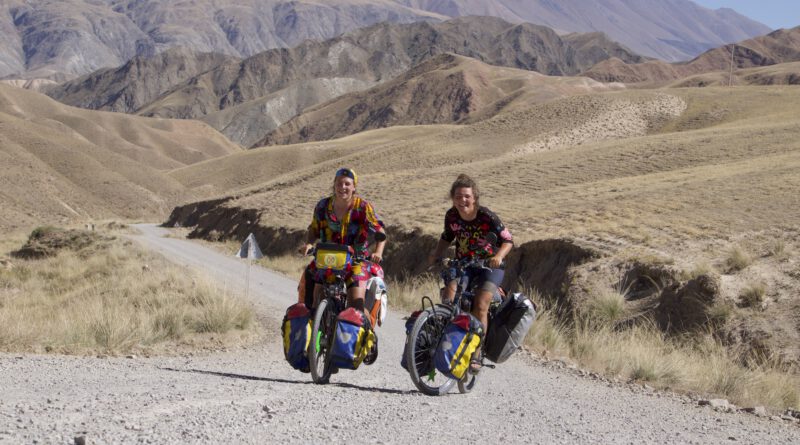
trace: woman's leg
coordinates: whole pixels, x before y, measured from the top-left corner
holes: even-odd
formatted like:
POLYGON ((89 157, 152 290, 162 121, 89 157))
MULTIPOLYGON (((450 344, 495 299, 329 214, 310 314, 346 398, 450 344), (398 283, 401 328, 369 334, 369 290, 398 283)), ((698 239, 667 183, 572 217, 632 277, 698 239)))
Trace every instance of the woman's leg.
MULTIPOLYGON (((491 270, 483 270, 477 278, 479 280, 473 303, 472 314, 482 323, 484 330, 484 339, 488 331, 488 311, 495 293, 504 276, 504 271, 501 269, 493 269, 491 270)), ((482 366, 482 358, 481 347, 473 355, 470 364, 470 368, 471 372, 475 373, 479 372, 482 366)))
POLYGON ((495 293, 502 282, 504 275, 504 270, 500 269, 494 269, 488 270, 484 269, 475 277, 478 280, 475 298, 471 313, 480 320, 484 328, 484 334, 488 329, 488 310, 495 293))

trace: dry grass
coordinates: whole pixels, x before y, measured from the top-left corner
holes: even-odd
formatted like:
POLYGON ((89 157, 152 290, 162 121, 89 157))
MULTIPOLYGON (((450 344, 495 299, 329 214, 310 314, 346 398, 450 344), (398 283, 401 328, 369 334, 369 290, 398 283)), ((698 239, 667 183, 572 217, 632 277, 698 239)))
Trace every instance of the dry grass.
POLYGON ((766 286, 762 283, 752 283, 741 291, 740 296, 740 304, 744 307, 759 308, 763 301, 766 293, 766 286))
POLYGON ((762 405, 778 410, 797 406, 800 401, 800 375, 778 362, 761 360, 757 365, 744 365, 749 361, 740 353, 728 349, 712 336, 708 335, 693 339, 670 338, 651 324, 638 325, 625 330, 615 330, 610 326, 578 321, 571 323, 561 322, 552 309, 545 309, 540 313, 526 339, 526 345, 547 357, 569 357, 585 368, 625 381, 646 382, 656 387, 723 397, 740 406, 762 405))
POLYGON ((435 275, 423 275, 399 280, 390 280, 386 283, 389 290, 389 301, 390 307, 395 308, 399 311, 411 312, 422 308, 422 296, 428 296, 434 304, 441 303, 440 292, 441 282, 435 275))
MULTIPOLYGON (((610 290, 589 304, 590 310, 569 322, 558 316, 552 302, 530 289, 526 291, 541 310, 525 340, 525 345, 547 358, 568 357, 585 367, 613 378, 629 381, 645 382, 657 387, 724 397, 741 406, 763 405, 777 410, 797 406, 800 402, 800 375, 777 361, 761 360, 747 360, 743 353, 729 350, 711 335, 703 335, 694 339, 668 337, 653 324, 641 324, 625 329, 614 329, 614 322, 623 318, 624 290, 610 290)), ((424 276, 390 283, 390 297, 393 308, 410 311, 419 309, 421 295, 438 296, 439 282, 431 276, 424 276)), ((732 315, 733 307, 726 304, 718 304, 709 314, 722 325, 732 315)))
POLYGON ((197 347, 217 346, 241 343, 252 337, 255 330, 253 309, 241 299, 185 270, 171 265, 163 258, 149 255, 132 244, 116 241, 104 250, 62 251, 56 256, 41 260, 15 261, 12 269, 0 271, 0 349, 7 351, 23 351, 75 353, 121 353, 137 350, 159 352, 189 343, 197 347))
POLYGON ((752 256, 739 246, 734 246, 730 248, 724 261, 725 268, 728 273, 734 273, 742 270, 748 267, 753 261, 752 256))
POLYGON ((685 281, 695 279, 703 275, 709 275, 713 274, 715 270, 709 262, 705 261, 701 261, 693 265, 694 266, 689 270, 683 270, 680 277, 685 281))
POLYGON ((613 327, 616 323, 624 318, 626 314, 625 307, 625 296, 627 292, 622 289, 616 289, 603 292, 591 299, 583 308, 583 321, 589 325, 600 327, 613 327))
POLYGON ((266 256, 256 262, 256 263, 263 267, 279 272, 294 280, 298 280, 303 272, 311 261, 311 257, 305 257, 298 255, 292 254, 290 255, 266 256))

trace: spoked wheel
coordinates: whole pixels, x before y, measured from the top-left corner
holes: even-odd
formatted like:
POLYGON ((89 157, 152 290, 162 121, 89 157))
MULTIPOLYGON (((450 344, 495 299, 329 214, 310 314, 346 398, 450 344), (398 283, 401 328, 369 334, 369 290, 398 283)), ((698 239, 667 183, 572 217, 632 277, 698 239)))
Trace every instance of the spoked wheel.
POLYGON ((326 299, 321 301, 316 309, 312 325, 311 338, 308 354, 310 369, 313 381, 318 384, 328 384, 332 369, 330 353, 334 333, 336 316, 334 306, 330 300, 326 299))
POLYGON ((450 319, 450 312, 446 309, 438 307, 424 311, 420 313, 407 338, 406 359, 410 376, 416 387, 426 395, 443 395, 452 389, 456 381, 445 376, 437 371, 434 365, 433 356, 446 326, 450 319))

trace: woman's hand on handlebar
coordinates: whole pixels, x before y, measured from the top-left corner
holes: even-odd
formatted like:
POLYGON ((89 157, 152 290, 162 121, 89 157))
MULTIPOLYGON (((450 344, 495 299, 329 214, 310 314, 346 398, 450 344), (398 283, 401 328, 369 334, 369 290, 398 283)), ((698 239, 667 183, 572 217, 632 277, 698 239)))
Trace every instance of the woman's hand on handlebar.
POLYGON ((501 257, 496 255, 489 258, 488 257, 488 261, 487 265, 491 268, 496 269, 500 268, 503 263, 504 258, 501 257))
POLYGON ((375 252, 376 253, 372 253, 369 258, 373 263, 380 264, 382 260, 382 254, 375 252))
POLYGON ((299 254, 304 256, 308 255, 311 250, 313 249, 313 245, 309 243, 305 243, 298 248, 298 252, 299 254))

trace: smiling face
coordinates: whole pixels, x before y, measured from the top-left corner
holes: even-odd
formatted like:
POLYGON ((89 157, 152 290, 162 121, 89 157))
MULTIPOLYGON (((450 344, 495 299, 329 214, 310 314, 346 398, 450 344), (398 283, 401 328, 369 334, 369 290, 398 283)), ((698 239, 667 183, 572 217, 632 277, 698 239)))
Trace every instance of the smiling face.
POLYGON ((337 199, 345 201, 350 201, 353 197, 355 190, 355 184, 352 178, 344 176, 336 176, 334 183, 334 195, 337 199))
POLYGON ((475 196, 472 187, 460 187, 455 189, 452 199, 453 205, 457 210, 462 218, 466 220, 472 220, 476 215, 477 209, 475 196))

